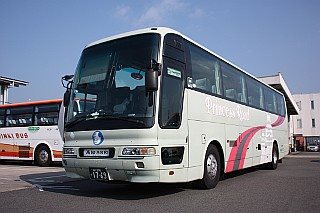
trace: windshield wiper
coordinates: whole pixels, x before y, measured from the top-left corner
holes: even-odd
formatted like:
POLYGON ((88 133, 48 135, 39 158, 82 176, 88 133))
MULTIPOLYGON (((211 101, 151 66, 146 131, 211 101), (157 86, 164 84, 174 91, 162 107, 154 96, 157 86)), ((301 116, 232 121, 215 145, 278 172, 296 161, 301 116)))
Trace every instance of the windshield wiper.
POLYGON ((122 117, 116 116, 114 116, 106 114, 100 114, 98 115, 94 118, 99 119, 107 119, 118 120, 127 121, 132 123, 136 123, 142 125, 146 126, 144 125, 146 125, 144 121, 136 119, 128 118, 130 117, 126 117, 120 116, 122 117))
POLYGON ((84 121, 88 120, 88 118, 92 118, 93 117, 92 114, 83 113, 79 113, 81 114, 78 114, 70 121, 66 123, 65 127, 68 128, 84 121))
POLYGON ((69 122, 65 125, 67 127, 65 128, 70 128, 70 127, 75 125, 84 121, 98 119, 103 119, 118 120, 125 121, 138 124, 141 125, 146 126, 145 122, 141 120, 137 119, 133 119, 128 117, 124 117, 114 116, 107 114, 99 112, 95 112, 89 114, 85 113, 77 114, 74 118, 74 119, 69 122))

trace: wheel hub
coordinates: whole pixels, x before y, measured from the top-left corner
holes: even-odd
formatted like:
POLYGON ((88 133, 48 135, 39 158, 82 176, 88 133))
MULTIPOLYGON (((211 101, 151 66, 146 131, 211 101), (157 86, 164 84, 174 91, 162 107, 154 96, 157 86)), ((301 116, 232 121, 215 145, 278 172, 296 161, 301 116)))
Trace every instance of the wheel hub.
POLYGON ((216 177, 218 165, 217 166, 217 161, 215 157, 213 156, 215 155, 210 154, 207 159, 207 165, 206 163, 207 168, 207 172, 208 176, 210 179, 214 179, 216 177))
POLYGON ((48 161, 49 155, 47 151, 45 150, 41 150, 40 155, 39 153, 39 157, 40 161, 44 162, 48 161))

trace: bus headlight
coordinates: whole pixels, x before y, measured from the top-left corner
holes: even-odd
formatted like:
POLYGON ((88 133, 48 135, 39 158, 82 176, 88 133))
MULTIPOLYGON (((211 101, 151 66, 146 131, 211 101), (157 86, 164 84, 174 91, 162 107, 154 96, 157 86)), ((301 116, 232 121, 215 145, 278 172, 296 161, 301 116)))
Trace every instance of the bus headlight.
POLYGON ((75 150, 72 148, 63 148, 63 154, 66 155, 74 155, 75 154, 75 150))
POLYGON ((122 151, 122 155, 155 155, 156 153, 156 152, 155 148, 151 147, 124 147, 122 151))

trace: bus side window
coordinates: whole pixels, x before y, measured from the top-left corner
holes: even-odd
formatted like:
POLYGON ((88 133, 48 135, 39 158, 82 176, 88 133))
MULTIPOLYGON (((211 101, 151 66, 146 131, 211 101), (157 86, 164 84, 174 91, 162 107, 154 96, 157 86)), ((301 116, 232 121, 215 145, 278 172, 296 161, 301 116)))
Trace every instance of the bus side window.
POLYGON ((265 87, 264 88, 265 105, 267 111, 269 111, 273 113, 277 113, 276 100, 275 94, 277 94, 269 88, 265 87))
POLYGON ((6 109, 0 109, 0 127, 3 127, 5 124, 5 119, 6 109))
POLYGON ((190 45, 191 67, 192 76, 191 78, 193 82, 192 82, 194 86, 192 87, 206 92, 207 92, 221 95, 220 84, 220 66, 217 58, 204 50, 191 44, 190 45))
POLYGON ((245 80, 243 74, 230 65, 224 62, 222 62, 222 68, 223 88, 225 93, 225 97, 238 102, 247 103, 246 99, 246 93, 245 80))
POLYGON ((4 125, 4 116, 0 116, 0 127, 3 127, 4 125))
POLYGON ((17 122, 16 122, 15 118, 14 120, 12 116, 8 116, 7 118, 7 122, 6 126, 15 126, 17 122))
POLYGON ((263 101, 263 94, 262 90, 261 83, 250 77, 246 77, 247 88, 248 100, 248 104, 251 106, 256 107, 262 109, 264 108, 263 101))
POLYGON ((276 97, 277 107, 277 111, 281 116, 285 116, 286 112, 285 111, 285 106, 283 97, 279 94, 277 94, 276 97))

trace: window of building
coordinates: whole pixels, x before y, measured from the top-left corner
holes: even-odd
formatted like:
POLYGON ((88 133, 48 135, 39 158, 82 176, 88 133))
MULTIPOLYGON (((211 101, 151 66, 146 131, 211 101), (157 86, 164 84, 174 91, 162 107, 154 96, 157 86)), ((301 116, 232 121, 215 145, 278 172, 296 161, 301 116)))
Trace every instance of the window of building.
POLYGON ((316 127, 315 120, 316 119, 312 119, 312 128, 315 128, 316 127))
POLYGON ((297 128, 300 129, 302 128, 302 119, 297 119, 297 128))
POLYGON ((299 110, 301 110, 301 101, 297 101, 299 102, 296 102, 297 106, 298 106, 299 110))
POLYGON ((311 109, 314 109, 314 102, 315 101, 311 100, 311 109))

